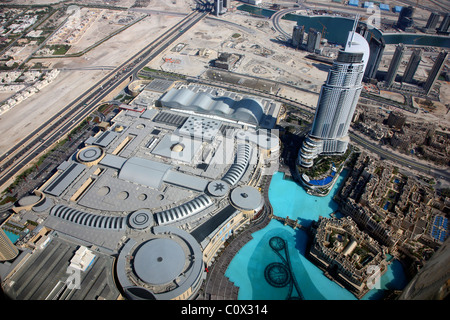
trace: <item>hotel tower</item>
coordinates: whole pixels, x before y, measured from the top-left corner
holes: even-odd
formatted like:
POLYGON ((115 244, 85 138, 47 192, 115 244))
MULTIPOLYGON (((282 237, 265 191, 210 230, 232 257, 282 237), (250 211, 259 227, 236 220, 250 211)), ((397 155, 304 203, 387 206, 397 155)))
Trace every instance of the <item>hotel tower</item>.
POLYGON ((337 155, 345 153, 349 142, 348 131, 362 88, 361 83, 370 53, 369 46, 365 38, 354 31, 358 20, 356 18, 353 30, 349 32, 348 38, 344 50, 340 51, 330 70, 325 84, 322 86, 311 131, 307 135, 299 152, 297 161, 300 166, 307 167, 311 167, 315 158, 322 154, 327 155, 337 155))

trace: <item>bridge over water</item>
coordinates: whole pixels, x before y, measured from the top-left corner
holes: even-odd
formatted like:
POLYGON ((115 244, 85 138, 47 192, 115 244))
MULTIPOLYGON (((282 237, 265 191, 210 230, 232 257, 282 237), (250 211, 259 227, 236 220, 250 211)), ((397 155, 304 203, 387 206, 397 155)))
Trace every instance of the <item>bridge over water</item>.
POLYGON ((303 230, 307 232, 309 232, 309 228, 306 227, 302 225, 296 220, 290 219, 288 216, 284 218, 279 216, 271 215, 271 219, 273 219, 277 220, 281 222, 285 225, 287 225, 293 228, 293 229, 297 229, 298 228, 303 230))

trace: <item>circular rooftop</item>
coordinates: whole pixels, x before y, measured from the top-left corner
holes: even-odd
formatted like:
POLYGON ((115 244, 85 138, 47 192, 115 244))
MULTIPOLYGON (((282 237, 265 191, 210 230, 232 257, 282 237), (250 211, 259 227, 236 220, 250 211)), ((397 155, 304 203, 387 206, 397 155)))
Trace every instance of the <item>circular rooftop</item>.
POLYGON ((160 238, 146 241, 136 252, 134 260, 134 268, 137 275, 142 281, 152 285, 161 285, 172 281, 177 278, 183 269, 185 264, 186 256, 182 247, 174 240, 167 238, 160 238))
POLYGON ((256 188, 249 186, 241 186, 236 188, 231 192, 230 196, 232 204, 239 209, 243 211, 256 211, 262 208, 264 202, 262 197, 260 193, 256 188))
POLYGON ((129 216, 128 221, 129 224, 132 228, 137 229, 144 229, 148 227, 153 224, 153 217, 151 212, 147 210, 142 209, 134 212, 129 216))
POLYGON ((225 195, 229 192, 229 184, 221 180, 214 180, 216 181, 212 181, 208 184, 207 189, 208 193, 215 197, 221 197, 225 195))
POLYGON ((103 149, 97 146, 89 146, 80 150, 77 154, 77 158, 79 162, 86 164, 92 164, 97 162, 101 160, 101 159, 104 155, 103 149))
POLYGON ((22 198, 18 201, 18 205, 21 207, 24 206, 28 206, 37 204, 41 199, 41 197, 36 195, 30 195, 22 198))
POLYGON ((171 151, 176 152, 178 153, 183 151, 185 146, 181 143, 176 143, 178 144, 174 144, 171 148, 171 151))

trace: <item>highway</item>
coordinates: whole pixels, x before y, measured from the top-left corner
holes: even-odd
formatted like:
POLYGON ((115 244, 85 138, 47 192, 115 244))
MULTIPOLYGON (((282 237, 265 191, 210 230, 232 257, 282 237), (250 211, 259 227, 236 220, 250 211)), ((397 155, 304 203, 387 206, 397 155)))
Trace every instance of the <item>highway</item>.
POLYGON ((427 165, 422 164, 417 162, 412 159, 408 159, 406 156, 398 155, 382 148, 378 145, 360 136, 353 133, 349 132, 349 134, 351 141, 363 147, 363 148, 375 153, 380 156, 380 158, 392 161, 399 166, 403 166, 416 171, 421 172, 425 174, 433 176, 436 178, 445 180, 450 183, 450 173, 446 170, 437 168, 427 165))
POLYGON ((299 3, 300 7, 292 9, 287 9, 278 11, 272 15, 271 20, 272 18, 273 25, 275 29, 276 30, 287 39, 291 39, 292 37, 292 33, 289 33, 283 30, 280 25, 280 19, 285 15, 289 13, 292 13, 303 9, 307 9, 307 8, 303 3, 299 3))
MULTIPOLYGON (((381 159, 390 160, 400 167, 407 167, 410 171, 415 170, 424 174, 433 176, 437 179, 445 180, 448 183, 450 183, 450 173, 446 170, 437 168, 431 165, 424 165, 405 155, 398 155, 395 153, 384 149, 380 146, 361 136, 351 132, 349 132, 351 142, 378 155, 381 159)), ((260 96, 264 96, 271 99, 298 107, 303 112, 309 114, 314 115, 314 111, 308 110, 305 107, 298 103, 269 93, 265 93, 242 86, 238 84, 231 84, 223 82, 208 80, 208 81, 192 77, 187 77, 187 81, 208 85, 212 85, 217 87, 221 87, 226 90, 236 90, 243 93, 260 96)))
POLYGON ((142 68, 152 60, 188 30, 207 15, 207 12, 195 12, 195 11, 185 17, 178 23, 132 57, 118 67, 69 104, 16 145, 9 150, 4 155, 0 156, 0 169, 1 173, 0 182, 1 189, 5 188, 13 177, 19 173, 23 168, 45 152, 68 133, 97 108, 99 103, 110 93, 126 81, 131 78, 142 68))

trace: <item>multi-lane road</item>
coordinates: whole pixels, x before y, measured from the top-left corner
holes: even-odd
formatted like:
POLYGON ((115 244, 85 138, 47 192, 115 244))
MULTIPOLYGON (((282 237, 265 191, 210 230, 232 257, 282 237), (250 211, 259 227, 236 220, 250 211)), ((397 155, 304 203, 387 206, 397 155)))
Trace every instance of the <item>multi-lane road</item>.
MULTIPOLYGON (((23 168, 45 152, 74 128, 93 111, 104 98, 119 86, 130 79, 135 77, 136 73, 152 60, 183 34, 209 13, 205 12, 197 12, 193 11, 165 33, 115 69, 55 115, 3 155, 0 156, 0 189, 4 189, 23 168)), ((420 164, 412 160, 388 151, 356 134, 351 133, 350 137, 353 142, 377 154, 382 158, 391 160, 401 165, 418 171, 450 182, 450 175, 447 171, 420 164)), ((242 87, 238 89, 252 93, 258 92, 249 92, 248 88, 242 87)))
POLYGON ((0 157, 0 189, 4 189, 13 181, 12 179, 34 160, 45 152, 68 133, 97 108, 99 103, 109 94, 119 86, 128 81, 141 69, 198 22, 208 14, 207 12, 197 12, 195 11, 185 17, 179 22, 128 60, 115 69, 60 111, 0 157))
POLYGON ((442 169, 432 166, 425 164, 420 163, 406 156, 400 155, 385 149, 373 142, 368 140, 361 136, 354 133, 349 132, 350 140, 363 148, 375 153, 382 159, 391 160, 399 166, 408 167, 408 168, 434 177, 438 179, 445 180, 447 183, 450 182, 450 174, 448 170, 442 169))
MULTIPOLYGON (((438 168, 431 165, 422 164, 405 155, 399 155, 396 153, 385 149, 361 135, 353 132, 349 132, 350 140, 355 144, 378 155, 382 159, 391 161, 400 167, 408 168, 410 171, 414 170, 421 173, 432 176, 436 178, 445 181, 448 185, 450 182, 450 174, 447 170, 438 168)), ((240 92, 253 95, 262 96, 295 106, 302 110, 302 112, 309 114, 312 116, 314 112, 311 108, 303 106, 301 104, 294 101, 265 92, 261 92, 247 87, 242 86, 236 83, 230 83, 215 81, 210 79, 206 80, 191 77, 187 77, 187 81, 195 82, 207 85, 212 85, 226 89, 232 90, 236 90, 240 92)))

